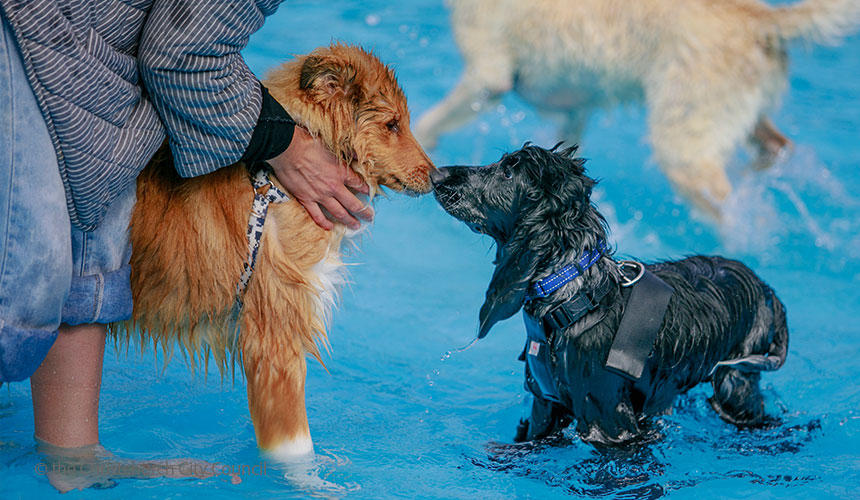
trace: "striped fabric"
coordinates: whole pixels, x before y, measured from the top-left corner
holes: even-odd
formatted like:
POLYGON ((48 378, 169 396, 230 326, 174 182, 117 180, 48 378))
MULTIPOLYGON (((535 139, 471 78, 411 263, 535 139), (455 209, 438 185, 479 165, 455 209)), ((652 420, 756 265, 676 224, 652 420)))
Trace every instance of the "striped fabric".
POLYGON ((261 99, 259 83, 239 54, 250 37, 276 9, 281 0, 0 0, 0 12, 11 26, 18 42, 30 81, 44 115, 55 146, 72 222, 84 231, 96 228, 110 202, 134 180, 167 135, 179 174, 186 177, 201 175, 238 161, 249 142, 260 111, 261 99))

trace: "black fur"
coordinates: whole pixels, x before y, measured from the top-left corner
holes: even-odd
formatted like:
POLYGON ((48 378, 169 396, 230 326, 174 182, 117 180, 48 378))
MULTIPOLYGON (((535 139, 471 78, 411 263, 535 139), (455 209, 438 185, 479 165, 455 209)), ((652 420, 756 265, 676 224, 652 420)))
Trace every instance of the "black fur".
MULTIPOLYGON (((766 421, 759 385, 760 371, 779 369, 786 357, 788 336, 783 305, 770 288, 742 263, 718 257, 695 256, 678 261, 649 264, 647 268, 675 289, 643 376, 635 383, 603 368, 613 337, 623 315, 627 290, 616 285, 595 310, 561 332, 547 332, 552 354, 552 372, 561 397, 561 405, 535 397, 531 417, 520 425, 517 440, 531 440, 545 436, 575 420, 578 433, 587 442, 619 444, 642 436, 647 417, 668 411, 676 397, 701 382, 712 381, 715 392, 710 403, 723 419, 739 426, 757 426, 766 421), (713 370, 718 362, 746 358, 744 363, 713 370)), ((610 252, 578 278, 547 297, 525 302, 526 290, 535 281, 572 262, 606 238, 608 225, 589 199, 595 181, 584 174, 583 160, 574 158, 575 148, 549 150, 527 144, 522 150, 504 156, 496 163, 480 167, 448 167, 433 175, 436 199, 448 213, 463 221, 475 231, 489 235, 497 242, 496 267, 480 312, 480 337, 486 335, 495 323, 521 310, 538 319, 580 291, 594 289, 607 274, 617 285, 621 275, 610 252)), ((526 384, 534 394, 540 394, 527 369, 526 384)))

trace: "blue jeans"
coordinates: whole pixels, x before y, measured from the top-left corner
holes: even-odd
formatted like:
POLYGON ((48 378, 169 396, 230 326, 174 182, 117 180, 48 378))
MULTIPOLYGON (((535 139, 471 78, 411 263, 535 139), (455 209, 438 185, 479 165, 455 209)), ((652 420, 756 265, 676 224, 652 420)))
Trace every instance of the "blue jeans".
POLYGON ((132 308, 128 266, 130 251, 127 229, 135 199, 134 184, 113 203, 104 222, 93 232, 84 232, 72 226, 67 211, 65 193, 52 140, 27 78, 15 40, 6 21, 0 15, 0 382, 25 380, 38 368, 56 338, 60 324, 108 323, 130 318, 132 308))

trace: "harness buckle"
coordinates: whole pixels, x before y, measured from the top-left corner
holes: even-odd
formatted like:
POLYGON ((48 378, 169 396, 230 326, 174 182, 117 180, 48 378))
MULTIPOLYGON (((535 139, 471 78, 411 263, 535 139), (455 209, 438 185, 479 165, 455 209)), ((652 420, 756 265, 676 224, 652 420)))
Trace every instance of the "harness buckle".
POLYGON ((256 186, 254 190, 256 194, 264 196, 268 193, 270 189, 274 187, 273 181, 269 180, 268 181, 268 182, 257 187, 256 186))
POLYGON ((629 287, 637 283, 645 274, 645 265, 637 261, 624 260, 618 262, 618 267, 621 272, 622 278, 620 285, 623 287, 629 287), (633 270, 638 269, 637 274, 632 279, 627 277, 625 273, 625 268, 631 269, 633 270))
POLYGON ((568 313, 566 309, 562 304, 549 311, 543 319, 544 324, 550 327, 551 330, 563 329, 574 321, 568 313))

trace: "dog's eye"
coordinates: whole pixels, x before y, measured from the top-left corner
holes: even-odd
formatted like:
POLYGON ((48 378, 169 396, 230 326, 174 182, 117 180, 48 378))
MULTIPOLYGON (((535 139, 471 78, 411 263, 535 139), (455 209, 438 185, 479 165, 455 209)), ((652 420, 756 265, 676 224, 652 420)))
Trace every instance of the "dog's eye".
POLYGON ((394 133, 398 133, 400 130, 399 126, 399 122, 397 119, 393 119, 386 123, 387 128, 390 132, 394 133))
POLYGON ((513 171, 512 169, 518 165, 520 160, 516 157, 512 157, 503 162, 502 168, 502 172, 505 179, 511 179, 513 176, 513 171))

